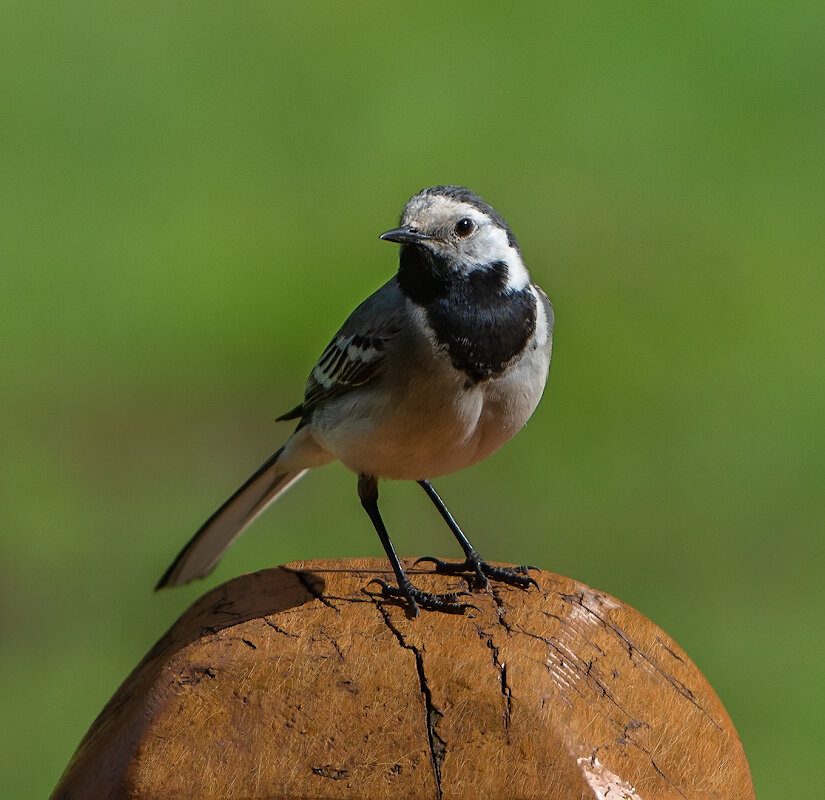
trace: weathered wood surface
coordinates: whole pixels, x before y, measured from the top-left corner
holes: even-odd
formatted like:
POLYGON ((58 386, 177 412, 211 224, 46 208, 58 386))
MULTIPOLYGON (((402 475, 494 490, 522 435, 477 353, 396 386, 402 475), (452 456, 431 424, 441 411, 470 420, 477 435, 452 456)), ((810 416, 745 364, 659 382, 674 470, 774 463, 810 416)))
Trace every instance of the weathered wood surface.
MULTIPOLYGON (((527 592, 502 586, 472 596, 477 609, 458 616, 423 611, 419 620, 409 619, 401 606, 367 594, 371 577, 391 578, 382 559, 299 562, 239 577, 215 589, 190 608, 129 676, 90 729, 54 792, 53 800, 281 798, 513 798, 664 800, 711 798, 742 800, 754 797, 748 766, 734 727, 715 693, 690 659, 666 633, 621 601, 564 577, 545 572, 534 573, 541 589, 527 592)), ((442 591, 462 586, 462 580, 410 571, 421 588, 442 591)))

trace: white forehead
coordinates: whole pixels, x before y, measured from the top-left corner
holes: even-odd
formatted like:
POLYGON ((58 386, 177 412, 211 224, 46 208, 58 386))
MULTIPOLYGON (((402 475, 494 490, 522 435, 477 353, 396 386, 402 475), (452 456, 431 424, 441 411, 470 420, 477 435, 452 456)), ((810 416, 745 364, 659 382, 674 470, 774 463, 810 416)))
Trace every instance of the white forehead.
POLYGON ((421 228, 426 227, 438 228, 451 225, 457 218, 468 217, 479 223, 490 218, 474 206, 468 203, 453 198, 440 195, 416 195, 406 205, 402 215, 402 224, 421 228))

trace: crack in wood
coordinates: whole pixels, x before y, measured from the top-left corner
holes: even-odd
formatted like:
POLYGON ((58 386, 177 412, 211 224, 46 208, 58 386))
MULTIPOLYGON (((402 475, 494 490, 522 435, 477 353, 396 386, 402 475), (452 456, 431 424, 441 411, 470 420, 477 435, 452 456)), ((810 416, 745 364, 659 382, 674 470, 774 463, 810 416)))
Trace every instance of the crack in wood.
POLYGON ((285 630, 274 623, 266 617, 263 617, 263 622, 278 633, 287 637, 300 638, 298 635, 285 630))
POLYGON ((506 664, 499 659, 500 648, 493 643, 493 635, 488 632, 481 627, 477 627, 477 632, 480 639, 484 640, 491 653, 493 666, 497 673, 499 682, 500 691, 504 699, 503 723, 509 745, 509 733, 512 709, 512 695, 510 687, 507 680, 507 669, 506 664))
POLYGON ((414 656, 421 694, 423 699, 426 713, 425 720, 431 761, 434 772, 438 800, 442 800, 443 795, 441 770, 446 754, 446 743, 437 732, 437 726, 444 714, 434 705, 423 663, 423 653, 415 646, 407 642, 400 630, 393 624, 388 612, 377 597, 373 602, 381 615, 386 625, 398 642, 401 647, 412 652, 414 656))
POLYGON ((504 627, 508 634, 512 635, 514 632, 506 618, 506 607, 496 587, 492 586, 490 592, 495 603, 499 623, 504 627))
MULTIPOLYGON (((593 684, 599 692, 623 714, 631 720, 636 721, 634 717, 619 703, 595 673, 594 668, 595 661, 591 660, 585 665, 583 661, 572 655, 567 649, 563 649, 553 640, 555 637, 548 638, 519 628, 520 632, 530 637, 542 641, 558 655, 560 667, 567 664, 584 678, 593 684)), ((577 693, 582 696, 581 692, 576 689, 577 693)))
POLYGON ((585 603, 583 594, 579 593, 571 594, 560 593, 561 597, 568 603, 578 606, 598 620, 605 628, 610 630, 614 633, 624 642, 628 649, 628 656, 632 660, 634 651, 658 674, 667 682, 682 696, 694 705, 720 732, 723 728, 696 699, 694 693, 682 682, 659 666, 636 645, 619 626, 604 617, 585 603))

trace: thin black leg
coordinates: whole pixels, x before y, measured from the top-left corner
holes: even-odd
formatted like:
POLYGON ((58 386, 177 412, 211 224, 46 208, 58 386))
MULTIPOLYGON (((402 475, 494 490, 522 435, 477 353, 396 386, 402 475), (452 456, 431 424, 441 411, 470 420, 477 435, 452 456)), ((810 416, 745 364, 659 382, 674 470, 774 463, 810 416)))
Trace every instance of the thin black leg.
POLYGON ((523 566, 510 569, 493 566, 483 560, 464 534, 438 494, 427 479, 418 481, 445 521, 465 553, 465 562, 449 562, 431 557, 420 557, 415 563, 426 562, 434 564, 436 571, 445 574, 453 574, 472 573, 476 587, 490 589, 489 578, 525 589, 532 585, 538 587, 537 583, 528 573, 529 567, 523 566))
POLYGON ((381 580, 375 579, 382 588, 382 594, 386 597, 403 599, 407 601, 411 615, 416 618, 419 614, 419 605, 428 609, 460 614, 470 605, 459 603, 459 593, 432 594, 424 592, 416 588, 410 581, 403 568, 381 517, 377 504, 378 496, 377 479, 373 476, 361 474, 358 478, 358 491, 361 502, 377 533, 395 574, 398 586, 394 587, 381 580))

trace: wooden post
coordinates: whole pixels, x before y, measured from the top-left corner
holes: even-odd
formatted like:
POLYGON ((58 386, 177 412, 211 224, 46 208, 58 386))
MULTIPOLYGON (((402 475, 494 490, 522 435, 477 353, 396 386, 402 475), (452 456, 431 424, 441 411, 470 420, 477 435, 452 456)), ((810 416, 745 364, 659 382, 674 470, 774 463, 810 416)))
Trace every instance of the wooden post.
MULTIPOLYGON (((419 620, 408 619, 404 607, 368 594, 372 577, 392 578, 383 559, 301 562, 242 576, 215 589, 195 603, 145 657, 97 718, 55 789, 53 800, 276 798, 495 798, 635 800, 753 799, 748 763, 734 728, 716 694, 690 659, 666 633, 621 601, 564 577, 545 572, 534 573, 541 589, 527 592, 499 585, 470 599, 477 607, 460 616, 423 611, 419 620)), ((410 570, 419 587, 437 592, 462 587, 462 580, 410 570)))

